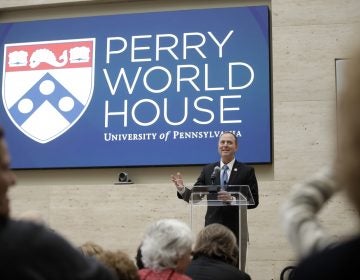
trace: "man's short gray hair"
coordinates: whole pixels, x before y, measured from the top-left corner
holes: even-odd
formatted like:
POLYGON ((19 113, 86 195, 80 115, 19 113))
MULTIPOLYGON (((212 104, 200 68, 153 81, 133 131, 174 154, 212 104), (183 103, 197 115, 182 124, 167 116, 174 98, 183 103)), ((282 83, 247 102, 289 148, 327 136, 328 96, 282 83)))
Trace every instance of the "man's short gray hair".
POLYGON ((175 268, 179 259, 191 252, 193 238, 191 230, 187 224, 175 219, 162 219, 149 226, 146 232, 141 246, 142 258, 145 267, 155 270, 162 270, 168 268, 175 268))

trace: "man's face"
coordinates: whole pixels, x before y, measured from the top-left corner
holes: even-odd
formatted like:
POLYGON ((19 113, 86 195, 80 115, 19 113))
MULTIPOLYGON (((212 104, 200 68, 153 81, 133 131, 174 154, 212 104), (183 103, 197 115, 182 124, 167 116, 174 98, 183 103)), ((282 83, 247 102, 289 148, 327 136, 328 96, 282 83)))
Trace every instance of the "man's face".
POLYGON ((226 163, 230 162, 234 157, 238 147, 236 143, 234 135, 233 135, 229 133, 224 133, 220 138, 218 144, 218 150, 223 162, 226 163))
POLYGON ((0 216, 9 216, 9 200, 7 195, 8 189, 11 186, 15 184, 15 177, 14 173, 10 170, 10 157, 7 150, 7 146, 3 138, 0 138, 0 216))

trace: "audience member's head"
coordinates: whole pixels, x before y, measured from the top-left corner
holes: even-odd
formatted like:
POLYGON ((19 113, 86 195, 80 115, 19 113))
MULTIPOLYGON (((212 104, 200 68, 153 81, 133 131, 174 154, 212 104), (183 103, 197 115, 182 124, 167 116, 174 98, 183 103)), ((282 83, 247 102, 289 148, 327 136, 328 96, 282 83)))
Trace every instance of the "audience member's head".
POLYGON ((360 48, 349 61, 349 66, 346 70, 345 87, 340 97, 338 135, 339 140, 338 157, 339 164, 338 173, 340 180, 346 188, 350 198, 354 203, 360 213, 360 113, 360 48))
POLYGON ((80 252, 84 255, 87 256, 92 257, 96 257, 96 258, 101 255, 104 251, 104 249, 99 245, 93 242, 89 241, 87 242, 86 242, 80 246, 79 247, 80 252))
POLYGON ((138 274, 138 270, 134 262, 134 261, 131 260, 127 254, 121 251, 117 251, 113 252, 109 251, 103 251, 98 257, 97 255, 97 259, 110 269, 114 271, 117 276, 119 280, 136 280, 140 279, 138 274))
POLYGON ((193 240, 190 228, 183 222, 173 219, 164 219, 156 222, 149 226, 144 236, 141 248, 142 260, 145 267, 156 271, 160 271, 168 268, 175 269, 178 273, 183 273, 190 262, 192 244, 193 240))
POLYGON ((4 132, 0 126, 0 217, 8 217, 10 210, 9 201, 7 193, 9 188, 10 187, 15 184, 16 179, 14 173, 10 169, 10 156, 8 152, 6 143, 4 137, 4 132))
POLYGON ((238 255, 239 254, 238 247, 236 242, 236 238, 232 231, 226 227, 220 224, 215 223, 205 227, 198 233, 193 251, 193 255, 194 259, 200 256, 204 256, 208 257, 222 260, 227 263, 235 266, 237 265, 238 255))
POLYGON ((127 254, 121 251, 117 251, 113 252, 111 251, 105 250, 99 245, 91 241, 83 243, 79 248, 80 252, 84 255, 88 257, 93 257, 96 259, 108 268, 114 272, 118 279, 129 280, 138 280, 139 278, 137 271, 138 271, 137 267, 127 254))

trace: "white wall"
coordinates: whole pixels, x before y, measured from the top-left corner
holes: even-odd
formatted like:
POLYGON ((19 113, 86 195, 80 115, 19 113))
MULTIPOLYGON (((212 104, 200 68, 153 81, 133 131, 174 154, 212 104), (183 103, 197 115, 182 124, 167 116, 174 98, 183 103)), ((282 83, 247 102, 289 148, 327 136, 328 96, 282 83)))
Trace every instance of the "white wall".
MULTIPOLYGON (((204 7, 233 6, 248 4, 269 4, 272 16, 273 109, 273 134, 274 164, 255 166, 260 188, 260 207, 249 212, 250 245, 248 249, 248 271, 254 279, 279 279, 280 270, 295 258, 282 232, 278 218, 279 207, 293 184, 308 177, 312 173, 332 160, 334 147, 335 93, 335 58, 348 57, 347 45, 359 34, 354 32, 354 25, 360 19, 360 0, 330 0, 214 1, 135 1, 127 3, 74 5, 27 9, 21 6, 9 11, 9 3, 24 5, 72 1, 0 1, 0 7, 8 8, 0 11, 0 22, 12 21, 146 11, 204 7)), ((87 240, 92 240, 106 247, 123 249, 133 256, 145 226, 156 219, 173 216, 188 222, 189 218, 187 205, 175 197, 175 191, 169 180, 169 175, 179 170, 184 173, 188 184, 193 183, 201 167, 135 168, 28 171, 17 171, 19 185, 11 191, 13 215, 28 209, 36 209, 41 211, 50 225, 77 245, 87 240), (127 171, 136 184, 127 186, 114 186, 119 171, 127 171)), ((354 212, 342 196, 335 197, 321 215, 324 225, 333 235, 340 236, 351 232, 359 226, 354 221, 354 212)), ((82 1, 100 3, 101 1, 82 1)))

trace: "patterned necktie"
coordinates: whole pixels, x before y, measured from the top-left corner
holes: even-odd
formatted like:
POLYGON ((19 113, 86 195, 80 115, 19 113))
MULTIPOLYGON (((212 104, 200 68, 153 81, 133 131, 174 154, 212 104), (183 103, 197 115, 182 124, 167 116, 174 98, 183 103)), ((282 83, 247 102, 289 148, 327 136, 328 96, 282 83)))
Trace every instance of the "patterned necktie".
POLYGON ((226 186, 228 183, 228 172, 226 171, 230 168, 226 165, 225 164, 222 168, 222 173, 220 185, 221 185, 222 189, 227 189, 223 186, 226 186))

